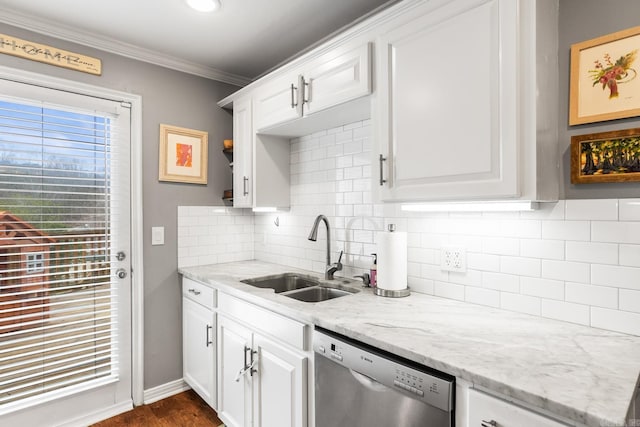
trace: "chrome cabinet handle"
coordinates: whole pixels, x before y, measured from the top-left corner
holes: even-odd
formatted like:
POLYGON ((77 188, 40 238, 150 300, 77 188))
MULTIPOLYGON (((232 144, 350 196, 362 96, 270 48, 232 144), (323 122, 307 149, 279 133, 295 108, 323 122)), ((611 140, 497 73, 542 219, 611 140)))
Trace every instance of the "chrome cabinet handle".
POLYGON ((238 372, 235 378, 235 382, 239 382, 242 377, 248 372, 250 372, 252 376, 254 371, 253 369, 255 362, 252 360, 250 364, 248 364, 247 359, 247 352, 250 352, 251 356, 251 359, 253 359, 252 350, 251 348, 245 345, 244 348, 244 365, 242 369, 238 372))
POLYGON ((297 87, 292 83, 290 87, 291 95, 291 107, 292 109, 297 107, 298 104, 294 98, 294 94, 296 90, 297 92, 297 87))
POLYGON ((244 178, 243 176, 243 195, 245 196, 249 194, 248 191, 248 182, 249 178, 245 176, 244 178))
POLYGON ((251 350, 250 355, 250 359, 251 361, 249 367, 250 371, 250 376, 254 377, 253 376, 254 373, 257 373, 257 369, 253 369, 255 365, 256 365, 258 360, 257 357, 254 360, 254 355, 258 355, 256 354, 259 352, 251 350))
POLYGON ((384 162, 388 159, 381 154, 379 156, 379 185, 382 186, 388 181, 383 178, 383 162, 384 162))
POLYGON ((209 325, 206 325, 206 338, 205 343, 206 341, 206 347, 207 347, 212 344, 214 343, 212 342, 214 341, 210 340, 209 332, 213 327, 209 325))
POLYGON ((498 423, 494 420, 486 421, 487 420, 482 420, 481 423, 481 427, 498 427, 498 423))
POLYGON ((193 293, 195 295, 200 295, 201 293, 201 291, 198 291, 192 288, 187 290, 189 293, 193 293))
POLYGON ((301 79, 302 83, 302 87, 303 93, 302 100, 303 106, 306 102, 307 105, 310 101, 310 95, 309 97, 310 91, 309 92, 310 86, 310 82, 307 82, 303 76, 301 79))

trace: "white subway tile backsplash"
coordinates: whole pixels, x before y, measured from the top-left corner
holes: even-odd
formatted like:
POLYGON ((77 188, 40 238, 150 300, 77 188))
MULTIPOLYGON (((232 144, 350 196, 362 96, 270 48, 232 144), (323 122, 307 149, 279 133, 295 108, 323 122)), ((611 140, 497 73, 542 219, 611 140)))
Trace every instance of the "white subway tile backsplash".
POLYGON ((584 283, 589 283, 590 279, 590 272, 589 270, 590 264, 577 262, 546 260, 542 260, 542 277, 546 278, 584 283))
POLYGON ((465 300, 465 286, 446 282, 435 281, 434 286, 434 295, 441 297, 463 301, 465 300))
POLYGON ((628 312, 595 307, 591 307, 591 326, 604 329, 616 331, 629 334, 640 335, 640 314, 628 312))
POLYGON ((640 267, 640 245, 619 245, 619 261, 620 265, 627 266, 640 267))
POLYGON ((332 258, 341 248, 346 251, 342 274, 346 277, 367 271, 371 261, 370 253, 377 251, 376 233, 392 223, 401 231, 408 231, 408 283, 413 292, 420 292, 463 301, 640 335, 640 199, 562 200, 555 203, 540 203, 537 211, 517 213, 433 213, 403 212, 396 203, 374 203, 371 158, 371 120, 366 120, 293 139, 291 143, 291 211, 275 214, 254 214, 249 210, 214 207, 178 207, 178 259, 179 267, 254 258, 319 272, 324 272, 325 255, 324 244, 307 241, 307 235, 316 214, 326 214, 332 225, 332 258), (440 270, 440 252, 443 245, 462 245, 467 251, 467 273, 451 273, 440 270), (279 228, 274 225, 276 215, 280 223, 279 228))
POLYGON ((537 259, 520 257, 501 256, 500 271, 509 274, 516 274, 522 276, 540 277, 541 273, 541 260, 537 259))
POLYGON ((575 323, 586 325, 589 325, 590 321, 590 313, 589 306, 561 301, 542 299, 541 304, 541 315, 544 317, 575 323))
POLYGON ((520 294, 502 292, 500 298, 500 307, 507 310, 540 316, 541 314, 541 298, 520 294))
POLYGON ((482 272, 482 286, 486 288, 493 289, 506 292, 516 293, 520 293, 520 276, 500 273, 486 272, 482 272))
POLYGON ((547 259, 563 260, 565 257, 565 240, 523 239, 520 242, 520 255, 524 257, 547 259))
POLYGON ((564 286, 564 282, 556 280, 534 278, 528 277, 521 277, 520 284, 520 291, 522 294, 550 299, 563 300, 565 295, 564 286))
POLYGON ((640 222, 624 222, 602 221, 594 221, 591 226, 592 230, 592 241, 599 242, 625 243, 632 244, 640 244, 640 222))
POLYGON ((627 289, 640 290, 640 268, 619 266, 602 265, 598 264, 591 264, 591 283, 601 285, 627 289))
POLYGON ((590 240, 591 233, 590 228, 590 221, 543 221, 542 226, 542 239, 561 240, 571 240, 586 241, 590 240))
POLYGON ((640 221, 640 199, 621 199, 619 205, 619 221, 640 221))
POLYGON ((625 311, 629 311, 633 312, 640 313, 640 291, 631 290, 623 289, 619 289, 619 309, 625 311))
POLYGON ((487 306, 498 307, 500 306, 500 293, 494 290, 467 286, 465 289, 465 301, 471 303, 483 305, 487 306))
POLYGON ((610 243, 579 242, 577 241, 568 241, 566 244, 566 259, 570 261, 575 261, 591 263, 612 264, 618 264, 618 245, 610 243))
POLYGON ((482 252, 489 254, 518 256, 520 254, 520 250, 521 240, 517 238, 499 237, 486 237, 482 239, 482 252))
POLYGON ((616 309, 618 308, 618 288, 613 287, 599 286, 570 282, 565 282, 565 301, 588 305, 616 309))
POLYGON ((566 220, 605 220, 618 221, 618 199, 583 199, 581 200, 566 200, 566 220))

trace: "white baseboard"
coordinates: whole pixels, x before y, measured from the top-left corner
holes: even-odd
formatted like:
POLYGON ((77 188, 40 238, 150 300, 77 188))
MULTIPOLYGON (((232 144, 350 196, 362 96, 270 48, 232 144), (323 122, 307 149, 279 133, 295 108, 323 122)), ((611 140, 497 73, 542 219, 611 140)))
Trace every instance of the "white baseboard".
POLYGON ((145 390, 144 391, 144 404, 149 404, 157 401, 174 395, 179 393, 190 389, 189 385, 184 382, 183 379, 179 379, 145 390))
POLYGON ((72 420, 58 425, 58 427, 82 427, 96 423, 118 415, 133 409, 133 404, 132 400, 127 400, 127 401, 105 408, 72 420))

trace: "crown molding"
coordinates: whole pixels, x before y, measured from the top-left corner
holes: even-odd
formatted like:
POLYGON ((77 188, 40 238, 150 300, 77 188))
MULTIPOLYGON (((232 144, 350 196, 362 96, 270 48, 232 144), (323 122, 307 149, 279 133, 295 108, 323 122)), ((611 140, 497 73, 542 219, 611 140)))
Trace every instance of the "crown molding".
POLYGON ((53 24, 40 18, 0 8, 0 22, 56 38, 148 63, 194 75, 238 86, 247 86, 253 79, 237 75, 161 53, 153 50, 143 48, 132 44, 124 43, 112 38, 100 36, 58 24, 53 24))

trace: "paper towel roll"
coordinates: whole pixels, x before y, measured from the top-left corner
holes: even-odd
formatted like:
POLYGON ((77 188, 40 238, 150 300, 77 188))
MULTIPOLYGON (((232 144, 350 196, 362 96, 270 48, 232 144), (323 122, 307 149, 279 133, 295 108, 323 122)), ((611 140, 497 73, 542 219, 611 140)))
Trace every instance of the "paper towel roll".
POLYGON ((401 290, 407 288, 407 232, 380 232, 378 235, 378 250, 377 287, 381 289, 392 290, 401 290))

